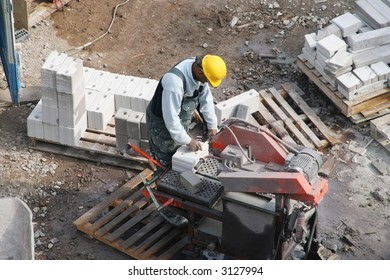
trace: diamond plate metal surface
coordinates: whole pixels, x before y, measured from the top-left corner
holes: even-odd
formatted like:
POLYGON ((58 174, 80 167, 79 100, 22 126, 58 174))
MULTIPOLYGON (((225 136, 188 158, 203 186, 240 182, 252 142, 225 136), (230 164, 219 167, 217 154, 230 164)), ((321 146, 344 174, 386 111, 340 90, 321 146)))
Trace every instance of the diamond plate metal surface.
POLYGON ((170 170, 157 184, 157 189, 181 198, 186 199, 193 202, 210 207, 218 200, 223 192, 223 188, 220 182, 215 180, 209 179, 205 177, 202 177, 202 181, 203 185, 198 192, 192 193, 180 183, 180 172, 170 170))
POLYGON ((216 179, 217 179, 217 173, 220 162, 219 160, 212 158, 207 158, 199 167, 196 172, 196 173, 204 176, 209 177, 216 179))

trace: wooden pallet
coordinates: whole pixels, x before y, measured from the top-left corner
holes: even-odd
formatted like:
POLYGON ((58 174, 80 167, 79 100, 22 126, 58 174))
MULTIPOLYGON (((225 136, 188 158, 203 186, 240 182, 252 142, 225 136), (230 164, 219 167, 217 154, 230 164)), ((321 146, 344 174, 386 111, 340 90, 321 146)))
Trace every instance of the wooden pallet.
POLYGON ((179 229, 174 227, 168 223, 157 213, 156 208, 150 199, 143 197, 142 192, 142 180, 140 174, 146 178, 152 177, 153 172, 147 168, 112 194, 108 198, 101 202, 73 222, 77 229, 118 250, 136 259, 171 259, 183 249, 188 244, 188 238, 186 229, 179 229))
POLYGON ((371 136, 381 145, 388 151, 390 152, 390 114, 386 114, 388 115, 383 116, 371 121, 370 124, 370 128, 371 136))
POLYGON ((120 167, 142 171, 149 166, 147 159, 143 157, 126 153, 122 155, 116 148, 115 119, 113 116, 104 130, 87 129, 82 135, 78 143, 74 146, 66 146, 61 144, 40 139, 32 138, 30 142, 30 147, 35 150, 72 157, 80 159, 93 161, 120 167))
POLYGON ((272 127, 281 122, 284 124, 280 125, 279 126, 278 130, 282 135, 285 130, 285 137, 280 137, 286 140, 292 142, 311 148, 317 148, 319 149, 334 145, 340 141, 337 137, 321 120, 302 98, 299 93, 300 89, 294 84, 290 83, 286 83, 282 85, 280 89, 272 88, 264 89, 259 91, 261 100, 259 110, 256 114, 258 115, 257 119, 260 124, 267 124, 272 127), (301 112, 296 112, 291 105, 287 102, 286 98, 290 98, 294 103, 299 108, 301 112), (263 122, 259 121, 259 117, 263 122))
POLYGON ((350 120, 355 123, 365 122, 371 119, 387 113, 390 106, 390 88, 385 88, 357 98, 353 100, 348 100, 334 87, 326 81, 318 71, 300 54, 297 59, 297 64, 301 71, 305 73, 311 81, 315 83, 321 90, 335 105, 346 117, 350 117, 350 120))

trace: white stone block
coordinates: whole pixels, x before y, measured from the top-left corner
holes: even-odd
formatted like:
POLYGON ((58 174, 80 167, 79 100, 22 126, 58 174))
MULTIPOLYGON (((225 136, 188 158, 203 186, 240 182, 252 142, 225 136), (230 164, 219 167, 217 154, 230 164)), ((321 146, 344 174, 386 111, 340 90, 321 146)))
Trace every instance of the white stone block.
POLYGON ((54 89, 56 89, 56 76, 57 72, 60 68, 65 59, 68 57, 65 53, 59 53, 55 51, 49 54, 41 68, 41 85, 42 87, 46 87, 54 89))
POLYGON ((117 151, 121 152, 125 152, 127 148, 128 140, 128 136, 126 135, 117 134, 116 137, 116 147, 117 151))
POLYGON ((89 107, 98 94, 99 91, 88 89, 85 90, 86 102, 86 108, 90 108, 89 107))
POLYGON ((59 127, 60 126, 46 123, 43 123, 43 130, 44 138, 45 140, 58 143, 59 141, 59 127))
POLYGON ((150 148, 149 141, 147 140, 141 139, 140 142, 140 149, 145 152, 145 153, 150 154, 150 148))
POLYGON ((374 48, 372 48, 366 51, 357 53, 353 55, 353 59, 354 67, 357 68, 364 66, 366 66, 382 61, 387 64, 389 64, 390 62, 390 44, 386 45, 385 45, 374 48))
POLYGON ((215 105, 215 111, 219 125, 224 121, 228 119, 233 114, 237 104, 245 105, 249 107, 248 111, 251 114, 259 110, 259 104, 260 100, 258 92, 252 89, 226 100, 219 103, 215 105))
POLYGON ((133 110, 131 110, 127 119, 127 136, 130 138, 140 140, 141 138, 141 134, 140 130, 141 124, 141 120, 144 116, 145 113, 141 112, 137 112, 133 110))
POLYGON ((56 81, 57 88, 57 92, 70 93, 68 94, 75 92, 80 86, 80 85, 84 87, 84 78, 83 73, 84 75, 83 63, 81 59, 71 58, 73 57, 67 57, 60 68, 57 72, 56 81))
POLYGON ((363 86, 365 86, 371 83, 378 81, 378 78, 374 71, 368 66, 364 66, 353 70, 353 72, 361 81, 363 86))
POLYGON ((87 80, 86 81, 85 87, 86 89, 90 89, 100 91, 107 79, 110 73, 110 72, 99 70, 94 70, 90 78, 87 80))
POLYGON ((47 123, 55 125, 59 125, 59 111, 57 107, 48 106, 43 104, 42 104, 42 121, 45 123, 47 123))
POLYGON ((317 44, 317 51, 327 58, 331 58, 336 52, 341 51, 346 51, 347 49, 347 45, 344 40, 340 38, 333 34, 332 34, 327 37, 318 41, 317 44))
POLYGON ((100 90, 101 92, 111 94, 116 94, 122 82, 125 77, 126 76, 118 74, 112 73, 110 73, 107 78, 105 82, 100 90))
POLYGON ((131 97, 135 89, 137 88, 138 84, 141 80, 141 78, 137 77, 129 76, 125 76, 125 77, 121 83, 115 94, 115 110, 117 110, 122 107, 123 108, 132 109, 131 102, 131 97))
POLYGON ((306 34, 305 33, 304 40, 305 38, 304 47, 305 49, 315 51, 317 43, 316 38, 316 33, 312 32, 314 33, 306 34))
POLYGON ((378 81, 359 88, 355 90, 349 92, 342 88, 339 88, 339 92, 346 97, 350 101, 363 96, 366 95, 370 94, 376 91, 383 89, 387 87, 387 85, 386 81, 381 80, 383 81, 378 81))
POLYGON ((41 98, 43 106, 44 105, 45 105, 53 107, 58 107, 58 101, 57 92, 55 88, 43 87, 41 89, 42 98, 41 98))
POLYGON ((130 109, 124 108, 120 108, 116 111, 115 116, 115 131, 116 135, 123 135, 127 136, 127 120, 132 110, 130 109))
POLYGON ((140 127, 141 140, 147 140, 149 139, 148 134, 147 123, 146 121, 147 117, 146 119, 146 114, 144 114, 141 120, 140 127))
POLYGON ((39 101, 28 117, 27 120, 27 133, 29 137, 37 138, 39 139, 43 139, 44 137, 43 131, 42 110, 42 101, 39 101))
POLYGON ((337 25, 332 23, 333 24, 330 24, 324 28, 317 31, 316 40, 317 41, 321 40, 327 37, 332 34, 340 38, 342 38, 342 34, 341 30, 337 25))
POLYGON ((359 18, 348 12, 332 19, 331 21, 335 24, 341 29, 343 37, 345 37, 357 33, 359 29, 363 24, 359 18))
POLYGON ((382 61, 375 63, 370 65, 371 69, 375 72, 378 77, 378 80, 385 80, 390 77, 390 68, 387 64, 382 61))
POLYGON ((61 126, 73 128, 79 121, 86 111, 86 107, 85 96, 83 96, 78 103, 75 108, 69 107, 59 107, 59 125, 61 126))
POLYGON ((184 172, 190 170, 194 170, 194 168, 197 164, 199 162, 200 158, 203 158, 209 154, 209 146, 208 142, 200 142, 202 147, 202 150, 198 151, 193 151, 189 149, 186 145, 179 147, 175 154, 173 155, 172 160, 172 170, 174 170, 180 172, 184 172))
POLYGON ((87 82, 92 76, 92 75, 96 70, 96 69, 88 67, 85 67, 84 65, 83 69, 84 85, 85 88, 87 84, 87 82))
POLYGON ((378 46, 383 45, 390 44, 390 27, 385 27, 387 28, 383 28, 362 33, 349 36, 346 39, 346 41, 352 50, 360 50, 378 46))
POLYGON ((355 76, 353 72, 349 72, 337 77, 337 83, 339 91, 340 89, 341 88, 348 92, 351 92, 355 90, 360 87, 361 87, 361 81, 355 76))
POLYGON ((153 96, 156 88, 158 84, 158 82, 159 81, 150 79, 142 78, 140 82, 138 83, 137 87, 134 91, 131 96, 131 106, 134 111, 146 113, 146 108, 153 96))
POLYGON ((115 112, 114 95, 99 92, 91 105, 87 110, 88 114, 87 116, 88 120, 88 128, 100 130, 104 130, 108 123, 111 119, 115 112))
POLYGON ((83 116, 80 119, 75 125, 73 128, 59 126, 59 140, 60 144, 66 145, 69 146, 75 146, 79 141, 84 132, 86 131, 87 127, 87 113, 85 112, 83 116))

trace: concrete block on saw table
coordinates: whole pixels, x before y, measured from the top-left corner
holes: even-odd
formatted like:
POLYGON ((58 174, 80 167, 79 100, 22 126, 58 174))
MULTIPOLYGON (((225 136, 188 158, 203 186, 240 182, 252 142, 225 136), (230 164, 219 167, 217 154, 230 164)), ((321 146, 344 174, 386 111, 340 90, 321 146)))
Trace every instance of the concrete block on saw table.
POLYGON ((390 27, 385 27, 387 28, 383 28, 370 31, 363 33, 353 35, 349 36, 346 39, 346 43, 347 41, 349 47, 353 50, 360 50, 378 46, 383 45, 390 44, 390 27))
POLYGON ((140 82, 138 83, 137 87, 134 91, 131 96, 131 108, 136 111, 145 113, 146 112, 146 108, 153 96, 156 88, 158 84, 158 82, 159 81, 150 79, 142 78, 140 82))
POLYGON ((29 137, 37 138, 39 139, 43 139, 44 137, 43 131, 42 110, 42 101, 39 101, 30 114, 27 119, 27 132, 29 137))
POLYGON ((43 139, 45 139, 45 140, 58 143, 59 141, 59 126, 46 123, 43 123, 43 139))
POLYGON ((130 110, 127 120, 127 136, 134 139, 140 140, 141 138, 141 131, 140 133, 141 125, 141 120, 144 116, 145 113, 141 112, 133 111, 135 110, 130 110))
POLYGON ((82 134, 86 131, 87 127, 87 112, 85 112, 78 122, 74 127, 67 127, 59 126, 59 140, 60 144, 66 145, 69 146, 75 146, 81 138, 82 134))
POLYGON ((130 109, 124 108, 120 108, 116 111, 115 116, 115 131, 116 135, 126 135, 127 137, 127 120, 132 110, 130 109))
POLYGON ((203 182, 202 181, 201 177, 193 172, 194 171, 189 170, 189 171, 182 172, 180 175, 180 182, 188 191, 192 193, 196 193, 201 187, 203 182))
POLYGON ((89 79, 85 81, 85 88, 87 89, 91 89, 95 90, 100 91, 107 79, 110 73, 110 72, 99 70, 95 69, 89 79))
POLYGON ((333 34, 332 34, 327 37, 318 41, 317 44, 317 52, 321 54, 327 58, 331 58, 336 52, 341 51, 346 51, 347 49, 347 45, 344 40, 340 38, 333 34))
POLYGON ((64 53, 59 53, 55 51, 49 54, 41 68, 41 83, 42 87, 46 87, 54 89, 56 89, 56 76, 57 72, 60 68, 65 60, 68 56, 64 53))
POLYGON ((259 93, 253 89, 245 92, 226 100, 219 103, 215 105, 215 112, 217 117, 218 125, 219 125, 224 121, 231 117, 235 110, 237 105, 240 104, 248 106, 250 114, 251 114, 259 110, 259 101, 260 103, 259 93))
POLYGON ((131 98, 132 95, 135 89, 137 88, 138 84, 141 80, 141 78, 137 77, 129 76, 125 76, 115 93, 115 110, 117 110, 122 107, 123 108, 132 109, 131 98))
POLYGON ((361 81, 363 86, 366 86, 377 81, 378 81, 378 77, 374 71, 368 66, 362 66, 364 67, 357 68, 353 70, 353 72, 361 81))
POLYGON ((378 77, 378 80, 385 80, 390 77, 390 68, 387 64, 382 61, 375 63, 370 65, 371 69, 375 72, 378 77))
POLYGON ((110 94, 116 94, 122 82, 125 77, 125 75, 116 74, 114 73, 110 73, 107 78, 105 82, 100 90, 102 92, 110 94))
POLYGON ((341 29, 343 37, 350 36, 348 35, 356 34, 359 29, 363 24, 359 18, 348 12, 332 19, 331 21, 335 24, 341 29))
POLYGON ((71 57, 67 57, 60 68, 57 72, 56 81, 56 85, 57 91, 70 94, 75 92, 80 86, 84 87, 84 75, 83 63, 81 59, 76 59, 71 57))
POLYGON ((341 30, 336 24, 332 23, 330 24, 324 28, 317 31, 316 40, 317 41, 321 40, 327 37, 332 34, 340 38, 342 38, 342 34, 341 30))
POLYGON ((194 168, 198 163, 201 157, 202 158, 203 158, 209 154, 209 143, 207 142, 201 142, 202 150, 197 151, 193 151, 189 149, 186 145, 184 145, 178 148, 178 149, 175 153, 172 158, 172 170, 174 170, 180 172, 184 172, 190 170, 194 170, 194 168))
POLYGON ((46 87, 42 87, 41 89, 42 99, 41 97, 42 103, 43 105, 54 107, 58 107, 58 96, 57 92, 55 88, 46 87))
POLYGON ((91 105, 87 108, 88 128, 99 130, 104 130, 108 123, 111 119, 115 112, 114 95, 99 92, 91 105))
POLYGON ((59 125, 59 109, 56 107, 49 106, 42 104, 42 121, 45 123, 47 123, 55 125, 59 125))

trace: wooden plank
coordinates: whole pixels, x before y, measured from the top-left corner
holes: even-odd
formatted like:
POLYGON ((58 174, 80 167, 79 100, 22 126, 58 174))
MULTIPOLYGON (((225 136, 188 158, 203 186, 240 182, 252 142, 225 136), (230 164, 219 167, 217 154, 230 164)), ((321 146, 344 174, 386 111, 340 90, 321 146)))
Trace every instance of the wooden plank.
POLYGON ((312 141, 317 148, 322 147, 323 147, 323 143, 321 141, 314 133, 298 115, 291 107, 287 102, 275 88, 270 88, 269 90, 274 97, 278 102, 287 112, 294 120, 300 129, 301 128, 312 141))
POLYGON ((124 195, 134 190, 142 181, 140 174, 145 178, 148 178, 154 174, 150 169, 145 169, 139 174, 133 178, 121 187, 116 191, 112 193, 109 197, 92 208, 75 221, 74 224, 77 228, 81 227, 84 224, 90 221, 98 215, 105 209, 111 205, 112 205, 115 200, 120 199, 124 195))
POLYGON ((350 121, 354 123, 355 124, 360 124, 371 120, 390 113, 390 109, 385 109, 367 117, 365 117, 361 114, 360 113, 349 117, 350 121))
POLYGON ((285 83, 282 85, 289 95, 294 101, 308 117, 312 123, 313 123, 329 142, 332 146, 340 142, 340 141, 334 134, 321 120, 315 113, 308 105, 298 94, 294 88, 296 87, 293 84, 289 83, 285 83))
POLYGON ((390 101, 390 95, 388 94, 384 94, 382 95, 381 95, 371 99, 359 104, 356 104, 350 111, 352 116, 353 115, 369 109, 376 106, 377 104, 381 104, 384 102, 390 101))
POLYGON ((123 248, 127 249, 143 237, 145 236, 152 230, 165 221, 166 220, 159 215, 157 215, 154 219, 145 226, 130 237, 124 241, 120 242, 120 244, 123 248))
POLYGON ((177 252, 185 247, 188 243, 188 236, 184 236, 179 242, 175 243, 175 245, 164 251, 164 253, 159 256, 158 259, 164 260, 171 259, 177 252))
POLYGON ((298 140, 303 145, 310 148, 313 148, 313 146, 305 137, 295 126, 292 122, 290 118, 288 118, 285 114, 277 105, 268 94, 265 90, 260 90, 259 92, 262 97, 283 122, 285 123, 287 127, 298 140))
POLYGON ((378 104, 370 109, 364 110, 360 113, 365 117, 367 117, 381 111, 385 109, 390 108, 390 101, 384 100, 382 104, 378 104))
POLYGON ((112 147, 116 147, 116 138, 102 134, 94 133, 87 131, 85 131, 81 137, 81 140, 88 141, 101 144, 107 145, 112 147))
POLYGON ((106 135, 115 137, 116 136, 115 127, 110 125, 107 125, 105 129, 103 130, 94 130, 96 129, 87 128, 87 130, 85 131, 90 132, 96 134, 104 134, 106 135))
POLYGON ((174 230, 170 232, 171 233, 167 235, 152 246, 143 253, 142 252, 141 256, 143 259, 147 259, 151 257, 151 256, 159 251, 164 246, 170 241, 175 238, 179 233, 180 235, 180 230, 176 229, 174 229, 174 230))
POLYGON ((135 252, 133 253, 139 257, 140 257, 145 250, 150 247, 154 243, 161 237, 165 234, 171 229, 172 229, 172 225, 168 224, 166 224, 152 235, 145 240, 140 244, 135 247, 133 251, 135 252))
POLYGON ((128 230, 139 222, 141 221, 150 215, 156 210, 156 206, 154 204, 150 204, 146 209, 142 210, 140 210, 138 214, 126 222, 113 232, 108 234, 105 238, 107 240, 111 242, 117 239, 128 230))
MULTIPOLYGON (((103 227, 99 229, 95 232, 94 236, 99 237, 103 236, 115 227, 121 223, 125 220, 132 216, 132 214, 139 210, 143 207, 148 203, 148 199, 146 198, 142 198, 144 199, 139 200, 129 207, 119 215, 114 217, 110 222, 106 223, 103 227)), ((122 234, 144 218, 144 217, 136 215, 136 216, 132 218, 133 222, 128 224, 126 229, 123 229, 122 233, 121 233, 117 236, 113 236, 109 235, 107 239, 107 240, 112 242, 113 241, 117 239, 122 234)), ((123 209, 120 205, 119 208, 123 209)))
MULTIPOLYGON (((36 6, 33 12, 29 14, 28 22, 28 26, 31 27, 36 25, 37 23, 51 15, 52 13, 57 11, 57 9, 55 5, 52 1, 48 2, 43 2, 36 6)), ((72 0, 61 0, 62 4, 65 5, 71 1, 72 0)))

